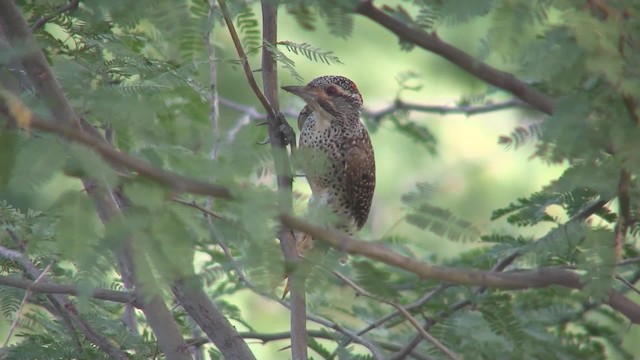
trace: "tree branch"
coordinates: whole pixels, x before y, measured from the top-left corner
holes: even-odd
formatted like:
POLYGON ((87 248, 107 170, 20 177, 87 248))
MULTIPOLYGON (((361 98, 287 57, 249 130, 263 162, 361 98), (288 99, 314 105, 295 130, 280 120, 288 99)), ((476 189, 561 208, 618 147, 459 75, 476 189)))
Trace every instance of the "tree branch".
MULTIPOLYGON (((62 294, 78 296, 80 292, 76 286, 68 284, 40 283, 8 276, 0 276, 0 285, 29 290, 34 293, 55 294, 62 294)), ((138 308, 142 307, 134 294, 129 292, 119 291, 104 289, 92 289, 88 296, 95 299, 111 301, 121 303, 130 304, 138 308)))
MULTIPOLYGON (((277 67, 276 61, 266 46, 263 46, 262 55, 262 72, 264 91, 269 102, 278 116, 269 117, 269 137, 277 172, 279 195, 279 206, 282 211, 292 212, 292 172, 289 157, 286 151, 286 147, 289 143, 295 148, 295 134, 279 111, 277 67)), ((291 311, 290 326, 292 335, 291 342, 291 353, 293 359, 307 359, 306 297, 305 274, 295 271, 287 275, 290 286, 291 311)), ((277 4, 270 0, 262 0, 263 43, 277 44, 277 4)), ((292 232, 284 226, 278 233, 285 261, 292 264, 299 262, 299 258, 296 246, 296 240, 292 232)))
POLYGON ((354 282, 342 274, 334 270, 332 273, 356 291, 356 295, 360 295, 368 297, 376 301, 384 303, 396 308, 398 312, 410 322, 419 333, 421 337, 427 340, 435 347, 444 353, 450 360, 457 360, 461 358, 445 346, 438 340, 426 331, 422 327, 412 315, 403 307, 395 302, 380 298, 370 293, 359 286, 354 282))
MULTIPOLYGON (((185 310, 194 320, 198 325, 202 329, 221 352, 226 360, 245 360, 256 359, 244 340, 239 336, 235 328, 222 313, 220 309, 213 303, 202 289, 202 285, 194 281, 187 281, 183 280, 173 283, 172 290, 178 301, 185 310)), ((194 276, 189 279, 195 279, 194 276)))
MULTIPOLYGON (((264 344, 274 341, 286 340, 290 339, 292 335, 291 332, 270 333, 248 332, 239 332, 238 335, 246 339, 255 339, 260 341, 264 344)), ((307 330, 307 337, 330 340, 336 340, 336 334, 332 334, 322 330, 307 330)), ((396 351, 401 348, 398 344, 382 341, 376 341, 380 346, 381 348, 392 351, 396 351)), ((200 346, 209 342, 209 338, 195 338, 187 340, 189 345, 194 346, 200 346)), ((428 358, 419 354, 412 353, 411 356, 419 360, 428 360, 428 358)))
POLYGON ((207 51, 209 65, 210 83, 208 94, 208 98, 210 109, 210 119, 212 134, 212 148, 210 154, 210 158, 214 161, 217 157, 218 149, 220 141, 219 116, 219 99, 217 87, 217 60, 214 46, 211 41, 211 35, 214 24, 214 13, 217 7, 215 0, 211 0, 209 6, 207 17, 207 29, 204 35, 204 40, 207 51))
POLYGON ((29 124, 30 128, 36 129, 57 134, 64 137, 69 138, 86 146, 94 150, 107 161, 122 166, 158 183, 171 188, 177 193, 186 192, 217 197, 225 199, 231 199, 232 195, 229 189, 216 185, 196 180, 156 167, 145 161, 130 156, 118 151, 112 147, 105 141, 98 141, 92 136, 86 133, 71 127, 65 126, 61 126, 55 123, 36 117, 31 117, 29 124))
MULTIPOLYGON (((441 284, 434 289, 428 292, 420 298, 414 302, 403 307, 408 311, 412 311, 421 307, 436 296, 446 289, 453 285, 447 284, 441 284)), ((384 316, 373 322, 364 328, 358 331, 357 335, 363 335, 370 331, 379 327, 385 323, 401 315, 401 313, 399 310, 395 310, 395 311, 384 316)), ((342 342, 341 346, 347 346, 352 340, 348 339, 342 342)))
MULTIPOLYGON (((26 290, 20 305, 14 316, 14 319, 7 333, 4 341, 2 347, 3 350, 6 349, 8 343, 13 333, 18 326, 18 322, 26 304, 30 294, 32 290, 31 286, 26 286, 26 290)), ((50 269, 55 262, 50 262, 49 264, 35 280, 30 285, 37 286, 39 281, 43 278, 50 269)))
POLYGON ((362 0, 356 8, 356 12, 372 20, 397 35, 403 40, 413 43, 424 49, 443 57, 467 72, 486 82, 511 93, 533 107, 547 114, 552 114, 554 109, 554 103, 552 99, 507 72, 501 71, 481 62, 459 49, 441 40, 435 33, 430 34, 408 26, 400 20, 396 19, 373 5, 372 0, 362 0))
POLYGON ((275 118, 277 114, 265 96, 260 89, 254 77, 245 52, 236 30, 233 24, 233 20, 230 15, 224 0, 217 0, 234 45, 241 61, 242 66, 249 85, 251 89, 262 105, 269 117, 275 118))
POLYGON ((363 116, 371 119, 376 122, 380 122, 385 117, 397 111, 402 110, 413 111, 425 113, 433 113, 441 115, 454 114, 461 114, 469 116, 487 113, 513 108, 530 108, 530 106, 522 101, 517 99, 513 99, 508 101, 497 103, 490 103, 482 105, 468 106, 452 106, 426 105, 406 102, 400 99, 396 99, 394 103, 378 111, 363 110, 363 116))
POLYGON ((68 3, 57 8, 55 12, 49 15, 43 16, 38 19, 31 27, 31 31, 34 32, 45 25, 46 23, 65 12, 72 11, 78 8, 80 0, 70 0, 68 3))
MULTIPOLYGON (((413 273, 424 279, 432 279, 450 283, 469 285, 475 285, 512 290, 519 290, 546 287, 557 285, 581 290, 582 286, 579 275, 567 270, 552 267, 504 273, 458 269, 431 265, 397 253, 382 245, 355 239, 342 233, 310 224, 287 214, 280 214, 280 220, 290 228, 302 231, 313 237, 324 241, 338 250, 365 256, 413 273)), ((640 323, 640 306, 619 293, 612 290, 606 303, 624 315, 634 323, 640 323)))

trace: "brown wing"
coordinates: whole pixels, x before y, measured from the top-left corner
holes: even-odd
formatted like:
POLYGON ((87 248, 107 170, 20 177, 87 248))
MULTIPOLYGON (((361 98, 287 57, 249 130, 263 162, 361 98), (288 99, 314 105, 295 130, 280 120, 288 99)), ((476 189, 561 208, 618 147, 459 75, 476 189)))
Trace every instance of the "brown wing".
POLYGON ((375 161, 373 149, 368 135, 365 132, 364 136, 352 142, 345 155, 345 188, 351 214, 356 222, 357 230, 361 229, 366 222, 368 217, 375 186, 375 161))

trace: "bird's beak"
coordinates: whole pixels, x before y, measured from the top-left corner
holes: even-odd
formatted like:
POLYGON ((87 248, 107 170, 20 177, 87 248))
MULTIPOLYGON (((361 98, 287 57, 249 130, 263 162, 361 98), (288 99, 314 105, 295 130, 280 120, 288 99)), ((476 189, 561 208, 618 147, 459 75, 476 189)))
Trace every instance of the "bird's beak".
POLYGON ((282 89, 300 97, 307 102, 312 101, 322 95, 321 89, 305 86, 283 86, 282 89))

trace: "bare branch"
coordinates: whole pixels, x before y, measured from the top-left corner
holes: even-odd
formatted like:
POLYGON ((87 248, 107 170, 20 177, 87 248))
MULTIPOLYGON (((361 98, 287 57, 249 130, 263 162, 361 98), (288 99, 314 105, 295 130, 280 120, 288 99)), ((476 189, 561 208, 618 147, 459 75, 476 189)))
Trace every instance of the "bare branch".
POLYGON ((202 289, 202 285, 194 281, 177 281, 172 285, 172 290, 178 301, 181 305, 223 354, 225 359, 234 360, 249 360, 255 358, 245 341, 239 336, 235 328, 222 313, 220 309, 213 303, 202 289))
POLYGON ((461 114, 469 116, 487 113, 514 108, 531 108, 528 104, 520 100, 516 99, 498 103, 489 103, 482 105, 450 106, 432 105, 427 105, 405 102, 398 98, 394 103, 380 110, 374 111, 367 110, 363 111, 363 116, 371 119, 376 122, 380 122, 383 118, 400 110, 415 111, 425 113, 433 113, 441 115, 454 114, 461 114))
MULTIPOLYGON (((336 231, 309 224, 288 214, 281 214, 280 218, 283 223, 290 227, 304 232, 315 238, 322 240, 338 250, 365 256, 416 274, 422 278, 439 280, 444 282, 468 285, 474 285, 513 290, 517 290, 546 287, 557 285, 581 290, 582 286, 579 275, 565 269, 549 267, 532 270, 515 271, 507 273, 469 270, 436 266, 399 254, 380 244, 358 240, 347 235, 336 231)), ((640 323, 640 306, 616 291, 611 291, 607 304, 621 313, 634 323, 640 323)))
POLYGON ((204 40, 207 51, 210 74, 210 86, 208 94, 208 98, 210 109, 210 120, 212 131, 212 148, 210 154, 210 159, 216 159, 220 140, 219 125, 219 100, 217 88, 217 60, 215 50, 210 38, 213 27, 213 18, 216 7, 215 0, 211 0, 209 7, 209 10, 207 16, 207 29, 204 35, 204 40))
POLYGON ((46 23, 65 12, 72 11, 78 8, 80 0, 70 0, 68 3, 57 8, 55 12, 49 15, 43 16, 38 19, 31 27, 31 31, 34 32, 45 25, 46 23))
MULTIPOLYGON (((295 149, 295 134, 279 111, 277 67, 276 61, 264 45, 262 52, 262 73, 264 92, 269 102, 279 116, 269 117, 269 136, 278 179, 279 199, 280 210, 291 212, 292 208, 292 172, 289 158, 286 152, 286 147, 289 143, 295 149)), ((292 336, 291 341, 291 353, 293 359, 307 359, 306 294, 305 279, 306 275, 300 272, 294 272, 288 275, 288 280, 291 285, 290 289, 291 313, 290 324, 292 336)), ((262 0, 263 43, 277 44, 277 4, 269 0, 262 0)), ((295 237, 289 229, 283 227, 279 232, 279 237, 284 255, 285 261, 294 264, 299 261, 295 237)))
POLYGON ((370 19, 389 30, 403 39, 445 58, 462 69, 486 82, 511 93, 533 107, 547 114, 552 114, 554 107, 553 99, 543 94, 529 85, 513 76, 512 74, 499 70, 479 61, 463 51, 443 41, 434 33, 429 34, 406 24, 382 11, 373 5, 372 0, 361 0, 357 8, 356 12, 370 19))
POLYGON ((435 347, 444 353, 450 360, 460 360, 459 356, 445 346, 438 340, 426 331, 408 311, 403 307, 395 302, 383 299, 376 296, 363 289, 350 279, 336 271, 332 271, 333 274, 355 290, 357 295, 360 295, 368 297, 376 301, 384 303, 392 306, 416 328, 422 337, 431 343, 435 347))
MULTIPOLYGON (((408 311, 412 311, 421 307, 425 305, 429 301, 446 289, 453 285, 447 284, 442 284, 430 291, 414 302, 403 307, 408 311)), ((385 323, 395 318, 401 314, 399 310, 395 310, 395 311, 380 318, 361 330, 356 334, 363 335, 368 332, 379 327, 385 323)), ((349 342, 345 341, 342 345, 347 346, 349 342)))
MULTIPOLYGON (((238 335, 246 339, 255 339, 260 341, 264 344, 274 341, 287 340, 291 338, 291 332, 270 333, 248 332, 239 332, 238 335)), ((326 331, 314 330, 308 330, 306 336, 321 339, 332 340, 336 340, 337 336, 326 331)), ((401 347, 397 344, 383 341, 375 341, 381 348, 392 351, 397 351, 401 347)), ((187 341, 189 345, 198 346, 205 344, 209 342, 209 338, 194 338, 187 341)), ((416 359, 421 360, 429 360, 426 356, 414 353, 409 354, 416 359)))
POLYGON ((158 168, 142 160, 127 155, 118 151, 112 147, 106 142, 98 141, 92 136, 86 133, 70 127, 61 126, 52 122, 40 118, 32 117, 30 123, 30 127, 36 129, 54 133, 73 140, 93 149, 107 161, 118 164, 131 170, 135 171, 139 174, 156 182, 169 187, 178 193, 183 192, 187 192, 195 194, 205 195, 228 199, 232 198, 231 192, 227 188, 192 179, 175 173, 158 168))
MULTIPOLYGON (((67 284, 39 283, 17 278, 6 276, 0 276, 0 285, 28 290, 35 293, 56 294, 62 294, 78 296, 80 292, 76 286, 67 284)), ((120 303, 131 304, 138 308, 142 305, 138 301, 133 293, 127 292, 104 289, 92 289, 88 296, 95 299, 111 301, 120 303)))
POLYGON ((171 201, 189 207, 196 209, 202 212, 207 215, 220 220, 226 220, 221 216, 204 207, 201 206, 196 203, 195 200, 189 201, 174 197, 171 201))

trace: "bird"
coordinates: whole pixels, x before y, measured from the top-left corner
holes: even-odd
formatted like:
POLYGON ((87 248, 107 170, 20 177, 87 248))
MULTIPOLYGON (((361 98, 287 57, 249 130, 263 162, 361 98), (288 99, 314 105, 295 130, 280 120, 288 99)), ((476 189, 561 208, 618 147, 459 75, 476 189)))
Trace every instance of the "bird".
MULTIPOLYGON (((325 207, 335 216, 330 226, 352 235, 364 227, 369 215, 376 182, 376 172, 374 151, 368 131, 360 119, 363 103, 363 99, 355 83, 344 76, 327 75, 319 77, 311 81, 305 86, 282 86, 283 89, 303 99, 306 104, 298 116, 298 125, 300 132, 298 144, 298 151, 307 156, 300 164, 312 192, 310 207, 325 207)), ((298 244, 299 251, 305 251, 313 247, 313 241, 307 236, 304 244, 298 244)))

